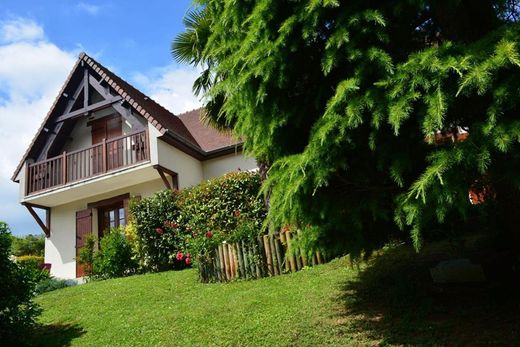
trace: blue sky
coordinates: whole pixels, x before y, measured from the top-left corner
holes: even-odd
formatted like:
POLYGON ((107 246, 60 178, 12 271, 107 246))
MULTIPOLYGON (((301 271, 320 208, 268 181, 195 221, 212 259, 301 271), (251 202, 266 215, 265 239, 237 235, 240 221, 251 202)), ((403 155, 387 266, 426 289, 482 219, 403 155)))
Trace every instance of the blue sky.
POLYGON ((85 1, 75 2, 63 0, 30 1, 2 0, 0 7, 0 149, 0 219, 9 223, 14 235, 42 232, 26 210, 18 204, 18 185, 10 181, 10 176, 49 109, 61 86, 80 52, 84 51, 175 113, 183 112, 198 107, 201 103, 191 94, 191 85, 197 74, 191 67, 178 65, 171 59, 170 44, 175 35, 183 30, 182 18, 191 6, 191 1, 185 0, 121 1, 85 1))

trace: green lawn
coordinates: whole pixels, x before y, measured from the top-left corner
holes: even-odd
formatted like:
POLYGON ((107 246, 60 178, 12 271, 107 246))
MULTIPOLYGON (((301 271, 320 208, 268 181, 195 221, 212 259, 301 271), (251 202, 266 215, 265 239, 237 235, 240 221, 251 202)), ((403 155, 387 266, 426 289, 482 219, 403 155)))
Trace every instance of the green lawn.
POLYGON ((143 275, 91 283, 44 294, 36 300, 44 309, 41 321, 43 325, 33 339, 43 346, 332 346, 399 345, 513 345, 520 340, 518 295, 505 295, 495 287, 440 288, 431 285, 424 259, 420 259, 407 249, 400 249, 397 258, 395 252, 388 252, 358 271, 350 266, 345 258, 293 274, 253 281, 243 281, 226 284, 199 284, 194 270, 143 275))

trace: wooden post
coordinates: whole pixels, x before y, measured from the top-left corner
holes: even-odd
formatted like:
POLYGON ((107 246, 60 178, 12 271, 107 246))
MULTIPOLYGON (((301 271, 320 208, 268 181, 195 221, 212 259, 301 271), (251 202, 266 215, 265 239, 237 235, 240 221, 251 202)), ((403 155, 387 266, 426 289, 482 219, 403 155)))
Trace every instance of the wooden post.
POLYGON ((243 257, 244 276, 244 278, 249 278, 250 276, 249 262, 248 255, 248 250, 247 248, 244 240, 241 241, 241 246, 243 257))
POLYGON ((318 264, 323 264, 322 258, 320 252, 318 251, 316 252, 317 260, 318 264))
MULTIPOLYGON (((251 246, 249 246, 248 252, 249 256, 250 268, 251 275, 253 278, 257 278, 262 277, 258 275, 258 265, 256 261, 253 261, 254 258, 255 260, 255 255, 258 257, 260 253, 258 251, 258 254, 255 254, 255 248, 251 246)), ((257 243, 257 247, 259 247, 258 245, 257 243)), ((261 249, 259 248, 258 248, 259 250, 261 249)))
POLYGON ((273 267, 273 271, 274 275, 280 275, 279 267, 278 264, 279 262, 276 255, 276 251, 274 241, 274 235, 270 234, 271 235, 268 235, 269 246, 271 254, 273 267))
MULTIPOLYGON (((267 269, 266 270, 267 265, 266 260, 263 239, 260 235, 257 239, 258 252, 257 252, 256 256, 260 258, 260 261, 255 264, 256 275, 258 279, 259 278, 263 276, 268 276, 267 269)), ((254 255, 254 251, 253 249, 253 253, 254 255)))
POLYGON ((230 275, 231 279, 234 279, 235 275, 235 264, 233 252, 233 248, 231 244, 226 244, 228 249, 228 253, 230 268, 230 275))
POLYGON ((102 155, 103 169, 103 173, 106 173, 108 170, 108 154, 106 141, 105 137, 102 142, 102 155))
POLYGON ((287 243, 288 255, 290 266, 291 272, 297 271, 296 270, 296 263, 294 258, 294 254, 292 249, 291 240, 291 236, 289 231, 286 232, 287 243))
POLYGON ((239 240, 236 244, 236 246, 238 262, 239 278, 246 278, 244 269, 243 252, 242 248, 242 244, 239 240))
POLYGON ((272 256, 270 247, 269 243, 269 239, 268 235, 264 235, 263 237, 263 241, 265 252, 266 261, 267 265, 267 268, 269 276, 273 276, 274 274, 273 266, 272 261, 272 256))
POLYGON ((288 258, 288 246, 285 233, 284 232, 280 232, 280 240, 282 244, 282 246, 284 250, 284 262, 285 272, 289 272, 290 270, 288 258))
POLYGON ((219 244, 218 249, 219 258, 220 266, 220 272, 222 281, 223 283, 226 279, 225 266, 223 250, 222 244, 219 244))
POLYGON ((283 254, 281 250, 280 241, 274 234, 273 237, 275 247, 275 251, 278 262, 277 262, 279 274, 282 274, 283 272, 283 265, 284 261, 283 258, 283 254))
POLYGON ((67 182, 67 156, 65 150, 62 155, 62 178, 63 184, 66 184, 67 182))
MULTIPOLYGON (((304 251, 300 248, 298 250, 301 257, 302 266, 304 267, 307 266, 307 257, 304 251)), ((297 231, 298 236, 302 235, 301 234, 300 230, 297 231)))

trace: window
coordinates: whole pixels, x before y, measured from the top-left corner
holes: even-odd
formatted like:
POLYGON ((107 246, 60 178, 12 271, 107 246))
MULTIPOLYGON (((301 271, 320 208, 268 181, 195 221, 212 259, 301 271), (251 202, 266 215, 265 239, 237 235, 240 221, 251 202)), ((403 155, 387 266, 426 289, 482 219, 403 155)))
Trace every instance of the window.
POLYGON ((124 207, 122 202, 118 204, 101 208, 100 209, 100 218, 101 216, 100 224, 101 228, 100 232, 100 236, 104 235, 109 229, 113 228, 126 225, 126 215, 124 207))

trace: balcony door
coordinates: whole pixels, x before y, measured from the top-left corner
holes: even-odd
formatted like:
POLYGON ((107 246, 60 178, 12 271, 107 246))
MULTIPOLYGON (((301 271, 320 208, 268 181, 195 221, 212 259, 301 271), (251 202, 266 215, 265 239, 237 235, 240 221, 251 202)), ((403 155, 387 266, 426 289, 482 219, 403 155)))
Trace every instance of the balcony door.
MULTIPOLYGON (((109 141, 112 139, 122 136, 122 120, 120 115, 111 115, 91 122, 92 145, 101 144, 103 140, 107 141, 106 156, 107 154, 107 170, 119 167, 123 165, 123 152, 119 144, 120 141, 109 141)), ((94 174, 102 172, 104 168, 103 148, 100 145, 99 150, 94 150, 92 155, 94 174)))

